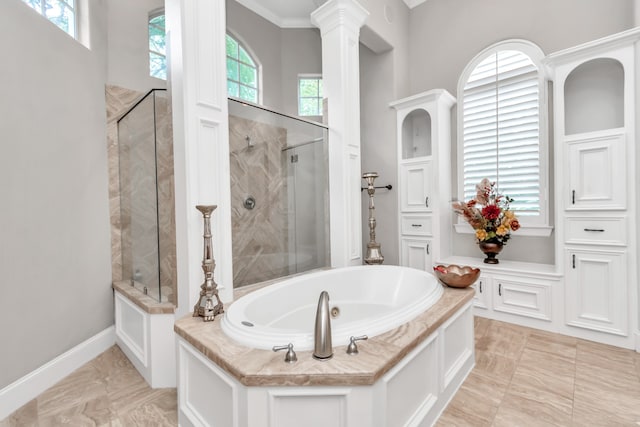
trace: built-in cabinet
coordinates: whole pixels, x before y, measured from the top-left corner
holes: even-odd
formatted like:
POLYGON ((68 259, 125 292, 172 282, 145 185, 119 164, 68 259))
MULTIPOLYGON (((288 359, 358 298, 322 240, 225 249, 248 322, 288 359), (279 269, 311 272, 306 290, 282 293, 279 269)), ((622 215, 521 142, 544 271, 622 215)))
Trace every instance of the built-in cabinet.
POLYGON ((636 239, 636 203, 637 181, 635 117, 636 102, 635 95, 636 76, 635 53, 640 31, 636 29, 550 55, 547 59, 554 85, 554 111, 556 214, 556 262, 564 277, 564 293, 563 298, 564 330, 570 334, 626 347, 634 348, 633 330, 637 330, 638 289, 636 263, 637 258, 636 239))
POLYGON ((396 101, 390 104, 397 111, 398 171, 400 258, 401 265, 430 271, 435 258, 451 255, 451 211, 450 207, 451 189, 450 179, 451 169, 450 111, 456 99, 444 89, 436 89, 396 101))

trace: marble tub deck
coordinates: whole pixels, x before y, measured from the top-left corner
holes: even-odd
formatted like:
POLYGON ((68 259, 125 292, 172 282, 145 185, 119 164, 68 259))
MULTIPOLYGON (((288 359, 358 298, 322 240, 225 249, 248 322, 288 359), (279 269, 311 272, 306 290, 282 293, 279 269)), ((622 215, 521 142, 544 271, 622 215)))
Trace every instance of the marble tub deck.
MULTIPOLYGON (((346 354, 346 346, 334 347, 334 357, 327 361, 318 361, 312 358, 312 351, 297 351, 298 362, 292 364, 284 363, 284 353, 250 348, 239 344, 225 335, 220 326, 220 317, 212 322, 203 322, 201 318, 186 316, 175 322, 174 331, 208 358, 246 386, 323 386, 372 385, 452 315, 470 301, 474 295, 473 289, 458 289, 446 288, 440 300, 429 309, 411 321, 397 328, 358 344, 359 354, 352 356, 346 354)), ((285 345, 289 343, 274 343, 274 345, 285 345)))

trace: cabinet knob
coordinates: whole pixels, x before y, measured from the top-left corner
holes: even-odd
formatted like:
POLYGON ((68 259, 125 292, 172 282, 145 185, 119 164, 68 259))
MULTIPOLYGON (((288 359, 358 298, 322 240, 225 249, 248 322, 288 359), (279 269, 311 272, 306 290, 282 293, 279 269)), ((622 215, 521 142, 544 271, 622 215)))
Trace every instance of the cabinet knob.
POLYGON ((425 199, 425 205, 428 209, 429 205, 429 199, 428 195, 425 199))
POLYGON ((606 230, 602 229, 596 229, 588 228, 584 228, 584 231, 589 232, 603 232, 606 230))
POLYGON ((422 224, 411 224, 412 227, 416 227, 417 228, 422 227, 422 224))

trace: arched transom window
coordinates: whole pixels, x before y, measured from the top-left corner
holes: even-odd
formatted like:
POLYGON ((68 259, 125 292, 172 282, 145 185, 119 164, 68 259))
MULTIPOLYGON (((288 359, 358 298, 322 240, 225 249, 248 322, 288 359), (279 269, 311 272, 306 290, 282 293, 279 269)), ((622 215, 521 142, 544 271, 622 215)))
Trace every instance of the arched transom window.
POLYGON ((255 61, 244 46, 238 41, 227 33, 226 40, 227 82, 227 90, 229 96, 240 98, 254 103, 258 103, 259 86, 258 83, 258 67, 255 61))

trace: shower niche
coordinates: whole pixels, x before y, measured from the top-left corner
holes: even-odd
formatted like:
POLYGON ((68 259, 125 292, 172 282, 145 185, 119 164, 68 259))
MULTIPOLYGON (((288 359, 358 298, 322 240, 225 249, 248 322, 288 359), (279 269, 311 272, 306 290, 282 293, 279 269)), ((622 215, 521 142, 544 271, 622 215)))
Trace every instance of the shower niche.
POLYGON ((328 179, 327 138, 327 128, 319 124, 283 115, 267 109, 229 98, 229 126, 233 269, 234 288, 294 274, 329 265, 328 179))

